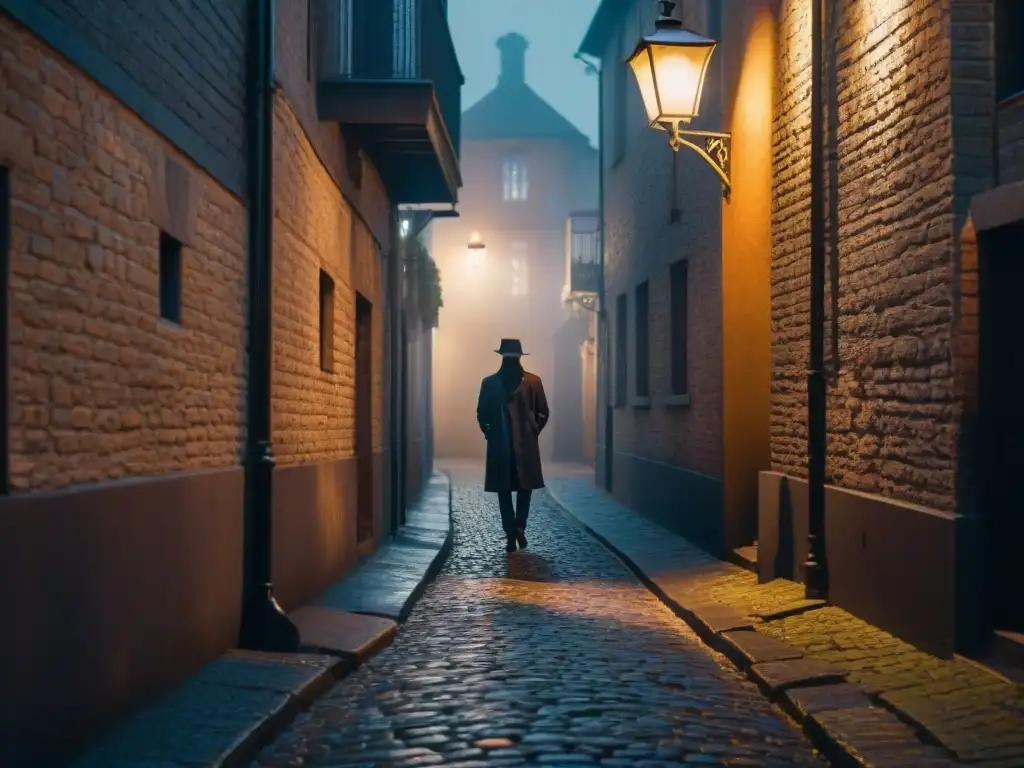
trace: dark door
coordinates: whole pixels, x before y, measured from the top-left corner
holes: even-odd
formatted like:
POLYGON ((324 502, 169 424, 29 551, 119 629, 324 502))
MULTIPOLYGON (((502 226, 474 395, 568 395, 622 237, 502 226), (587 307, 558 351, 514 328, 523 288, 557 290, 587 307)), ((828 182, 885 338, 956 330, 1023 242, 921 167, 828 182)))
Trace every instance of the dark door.
POLYGON ((375 485, 372 428, 373 401, 372 340, 373 336, 372 317, 372 305, 365 297, 356 293, 355 378, 355 450, 357 462, 357 542, 361 543, 372 538, 374 534, 374 509, 375 485))
POLYGON ((980 288, 980 370, 979 391, 981 496, 986 524, 987 551, 986 555, 988 610, 993 628, 1024 633, 1024 556, 1020 550, 1024 539, 1024 400, 1021 396, 1024 368, 1024 322, 1020 292, 1024 277, 1024 222, 987 233, 983 240, 980 288))
POLYGON ((400 525, 405 526, 408 502, 411 495, 409 471, 409 432, 408 428, 409 416, 409 370, 408 337, 405 312, 401 312, 400 334, 400 419, 399 430, 400 434, 399 449, 400 467, 402 481, 396 485, 400 493, 399 505, 400 525))

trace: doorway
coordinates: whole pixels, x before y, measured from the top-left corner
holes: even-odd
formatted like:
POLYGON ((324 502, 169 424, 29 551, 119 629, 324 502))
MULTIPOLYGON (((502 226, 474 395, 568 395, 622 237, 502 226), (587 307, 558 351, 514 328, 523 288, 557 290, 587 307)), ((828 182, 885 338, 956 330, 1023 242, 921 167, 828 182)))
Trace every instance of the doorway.
POLYGON ((372 356, 373 342, 372 303, 358 292, 356 296, 355 359, 355 448, 357 467, 357 545, 373 539, 374 533, 374 510, 375 484, 372 430, 373 420, 373 385, 372 356))
POLYGON ((980 264, 979 466, 981 473, 981 498, 985 527, 987 613, 990 626, 998 633, 1016 635, 1024 642, 1024 559, 1019 552, 1024 537, 1024 455, 1024 401, 1020 396, 1021 382, 1024 378, 1024 341, 1020 335, 1021 321, 1019 287, 1024 279, 1024 221, 985 233, 980 264))
POLYGON ((409 433, 408 429, 409 419, 409 373, 408 332, 406 315, 404 309, 400 314, 400 385, 399 460, 401 477, 395 487, 399 494, 398 512, 399 518, 399 527, 405 527, 408 502, 411 495, 409 473, 409 433))

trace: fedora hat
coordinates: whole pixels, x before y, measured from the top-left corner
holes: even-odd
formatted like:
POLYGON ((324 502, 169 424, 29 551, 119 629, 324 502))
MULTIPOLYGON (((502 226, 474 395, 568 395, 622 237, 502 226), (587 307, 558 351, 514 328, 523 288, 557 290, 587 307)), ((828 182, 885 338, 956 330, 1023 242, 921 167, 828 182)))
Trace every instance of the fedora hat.
POLYGON ((502 338, 499 347, 495 352, 504 357, 519 357, 528 354, 523 352, 522 345, 519 339, 507 338, 502 338))

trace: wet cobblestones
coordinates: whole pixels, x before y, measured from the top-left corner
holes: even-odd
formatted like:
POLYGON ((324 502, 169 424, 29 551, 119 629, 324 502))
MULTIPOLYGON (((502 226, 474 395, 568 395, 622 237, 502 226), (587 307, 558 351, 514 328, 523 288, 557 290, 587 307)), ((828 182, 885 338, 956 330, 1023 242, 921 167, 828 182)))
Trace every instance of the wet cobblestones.
POLYGON ((507 555, 493 499, 474 488, 454 489, 455 547, 442 573, 425 594, 393 646, 333 688, 259 756, 256 766, 512 766, 516 765, 695 766, 823 766, 803 736, 725 661, 699 643, 692 631, 637 582, 612 554, 553 508, 545 493, 536 494, 528 551, 507 555))

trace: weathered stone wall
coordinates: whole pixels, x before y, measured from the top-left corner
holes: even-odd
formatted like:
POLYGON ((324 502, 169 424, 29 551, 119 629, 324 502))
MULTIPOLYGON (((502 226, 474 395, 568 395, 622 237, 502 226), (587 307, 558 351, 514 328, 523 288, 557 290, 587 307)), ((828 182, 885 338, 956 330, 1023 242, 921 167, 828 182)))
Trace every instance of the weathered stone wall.
MULTIPOLYGON (((958 272, 954 162, 950 0, 906 0, 884 3, 847 0, 837 3, 828 58, 834 62, 830 115, 832 155, 827 212, 833 226, 827 236, 830 254, 830 365, 828 474, 830 483, 944 509, 953 507, 958 407, 954 393, 951 343, 958 272)), ((806 459, 806 373, 808 357, 809 157, 810 33, 809 4, 786 1, 782 6, 775 119, 772 300, 773 326, 772 461, 774 469, 803 476, 806 459)))
POLYGON ((373 304, 373 445, 376 452, 383 447, 383 335, 384 321, 380 249, 365 226, 354 214, 313 149, 285 97, 276 100, 274 165, 275 193, 273 345, 273 444, 279 464, 325 461, 355 455, 355 312, 357 291, 373 304), (332 371, 321 371, 319 337, 319 275, 321 268, 334 280, 334 361, 332 371))
POLYGON ((238 461, 244 429, 245 214, 241 202, 196 168, 135 115, 8 17, 0 15, 0 80, 5 86, 0 105, 0 162, 10 166, 12 194, 10 413, 11 486, 16 490, 33 490, 200 468, 230 466, 238 461), (181 326, 160 320, 158 292, 158 252, 161 227, 169 227, 167 198, 180 193, 175 236, 184 241, 181 326), (181 171, 184 185, 168 191, 165 169, 168 158, 181 171))

